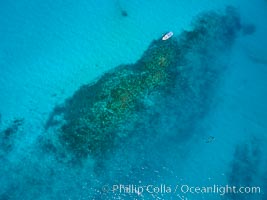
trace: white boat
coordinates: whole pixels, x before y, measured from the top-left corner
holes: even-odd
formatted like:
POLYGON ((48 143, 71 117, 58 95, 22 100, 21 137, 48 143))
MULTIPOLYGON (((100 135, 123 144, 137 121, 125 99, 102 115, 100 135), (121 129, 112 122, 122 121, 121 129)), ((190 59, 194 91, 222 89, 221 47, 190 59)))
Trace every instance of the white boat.
POLYGON ((167 40, 173 36, 173 32, 171 31, 165 34, 164 35, 162 38, 162 40, 167 40))

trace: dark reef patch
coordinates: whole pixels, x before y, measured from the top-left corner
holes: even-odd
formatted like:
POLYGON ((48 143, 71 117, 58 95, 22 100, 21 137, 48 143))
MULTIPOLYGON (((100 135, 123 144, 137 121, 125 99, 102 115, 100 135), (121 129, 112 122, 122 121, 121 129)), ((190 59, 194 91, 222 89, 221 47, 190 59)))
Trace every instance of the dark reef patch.
POLYGON ((134 65, 122 65, 105 74, 94 84, 84 85, 77 90, 61 107, 56 107, 50 116, 46 124, 46 129, 58 125, 58 132, 53 141, 54 148, 61 149, 78 160, 90 156, 98 160, 104 160, 116 150, 124 148, 125 143, 131 145, 136 142, 138 147, 147 148, 148 144, 144 140, 152 143, 162 134, 172 133, 170 137, 176 138, 190 137, 198 120, 205 116, 212 101, 212 95, 217 85, 224 67, 218 61, 218 56, 228 51, 241 28, 239 16, 234 9, 229 7, 224 14, 211 12, 200 15, 194 23, 192 30, 182 32, 177 38, 173 37, 165 42, 159 39, 152 42, 141 58, 134 65), (59 126, 58 116, 64 116, 59 126))
POLYGON ((0 131, 0 149, 1 151, 0 156, 2 153, 5 154, 12 150, 14 139, 15 138, 17 133, 19 129, 23 124, 24 123, 24 119, 18 118, 19 119, 14 119, 10 125, 7 128, 2 131, 0 131))
MULTIPOLYGON (((238 187, 247 187, 252 186, 256 187, 261 186, 256 183, 260 182, 261 178, 260 166, 262 161, 262 153, 261 144, 262 144, 260 140, 253 137, 250 140, 245 143, 239 144, 236 146, 235 151, 229 173, 228 174, 228 181, 229 185, 235 186, 238 187)), ((233 194, 229 194, 229 197, 231 197, 231 199, 258 199, 254 196, 257 194, 240 194, 239 195, 233 194)))
POLYGON ((235 152, 230 174, 229 175, 229 181, 234 185, 252 185, 253 181, 253 178, 257 175, 258 169, 260 158, 260 152, 259 147, 255 145, 251 146, 250 144, 243 144, 237 146, 235 152))

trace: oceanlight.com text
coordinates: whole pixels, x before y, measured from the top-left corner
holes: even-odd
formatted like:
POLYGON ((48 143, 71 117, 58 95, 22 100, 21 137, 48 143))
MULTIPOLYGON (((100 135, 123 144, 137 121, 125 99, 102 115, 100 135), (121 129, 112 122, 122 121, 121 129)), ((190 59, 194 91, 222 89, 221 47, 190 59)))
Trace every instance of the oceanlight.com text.
POLYGON ((231 186, 227 185, 223 186, 216 185, 203 187, 197 186, 182 185, 180 186, 177 185, 175 189, 176 190, 180 190, 180 192, 186 194, 186 193, 197 194, 218 194, 222 196, 222 195, 229 194, 260 194, 261 192, 261 188, 257 186, 255 187, 241 186, 239 187, 235 186, 231 186))

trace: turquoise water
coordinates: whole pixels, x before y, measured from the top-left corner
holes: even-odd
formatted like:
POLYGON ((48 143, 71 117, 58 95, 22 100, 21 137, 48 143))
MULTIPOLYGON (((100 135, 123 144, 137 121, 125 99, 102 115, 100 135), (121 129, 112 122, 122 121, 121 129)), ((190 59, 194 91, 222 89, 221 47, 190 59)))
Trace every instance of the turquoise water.
MULTIPOLYGON (((225 1, 221 0, 211 1, 149 1, 102 0, 98 1, 20 1, 13 2, 0 1, 0 131, 0 199, 162 199, 266 199, 267 177, 266 138, 267 124, 267 78, 267 30, 266 19, 267 2, 263 0, 249 1, 225 1), (155 41, 168 31, 173 31, 178 43, 181 43, 180 34, 185 30, 194 30, 193 20, 203 13, 211 11, 223 12, 228 5, 235 7, 240 15, 243 30, 238 33, 231 47, 225 47, 223 52, 216 49, 217 41, 213 40, 205 46, 209 54, 193 51, 186 54, 186 63, 178 66, 189 70, 186 80, 192 83, 192 92, 203 81, 208 80, 209 86, 193 99, 179 100, 175 95, 180 92, 173 89, 174 95, 156 98, 149 96, 145 101, 149 112, 155 114, 142 124, 131 130, 141 137, 124 137, 117 148, 100 161, 90 155, 85 158, 78 157, 75 162, 63 153, 55 138, 60 132, 60 126, 46 127, 49 117, 57 105, 61 105, 84 85, 92 84, 104 74, 121 65, 137 63, 154 39, 155 41), (257 186, 261 188, 260 194, 245 194, 195 193, 174 191, 184 185, 195 187, 234 185, 248 187, 257 186), (165 191, 153 192, 120 191, 114 189, 119 185, 138 187, 152 185, 157 188, 164 184, 172 189, 170 194, 165 191), (222 70, 215 70, 216 80, 207 79, 203 69, 208 66, 209 70, 213 65, 222 70), (198 57, 211 55, 217 58, 203 65, 198 57), (124 10, 128 16, 122 16, 124 10)), ((195 46, 198 47, 205 39, 196 40, 195 46)), ((55 116, 57 122, 64 123, 61 116, 55 116)), ((119 125, 122 130, 128 130, 127 126, 119 125)), ((208 30, 213 33, 214 24, 208 30)))

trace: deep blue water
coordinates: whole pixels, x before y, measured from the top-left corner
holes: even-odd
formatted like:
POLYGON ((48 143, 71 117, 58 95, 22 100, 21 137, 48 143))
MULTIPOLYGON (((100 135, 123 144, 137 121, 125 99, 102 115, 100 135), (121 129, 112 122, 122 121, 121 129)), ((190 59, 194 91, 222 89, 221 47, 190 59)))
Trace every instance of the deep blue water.
MULTIPOLYGON (((144 1, 106 0, 50 1, 36 0, 0 1, 0 174, 0 200, 17 199, 163 199, 267 199, 267 103, 267 23, 267 0, 243 1, 239 0, 169 1, 150 0, 144 1), (169 65, 171 83, 158 87, 157 78, 153 79, 155 86, 143 84, 142 91, 137 83, 132 84, 125 98, 133 98, 134 94, 138 94, 134 101, 128 101, 124 106, 131 109, 129 115, 122 114, 111 123, 99 122, 98 114, 105 113, 102 100, 94 98, 104 87, 111 88, 117 84, 116 88, 121 88, 123 77, 117 67, 142 74, 142 65, 155 67, 156 60, 145 60, 154 49, 165 52, 167 58, 172 52, 167 49, 174 50, 173 64, 166 64, 166 58, 159 58, 159 66, 169 65), (260 188, 260 192, 242 194, 224 193, 226 185, 251 190, 255 187, 260 188), (96 136, 86 135, 86 143, 77 143, 73 138, 88 126, 96 136), (166 43, 161 43, 161 36, 168 31, 174 31, 174 36, 166 43), (92 103, 96 111, 92 116, 87 108, 92 103), (202 189, 211 186, 217 190, 209 193, 202 189), (79 152, 84 146, 89 149, 85 156, 79 152), (198 29, 204 21, 204 15, 206 20, 204 28, 198 29), (68 137, 64 140, 60 137, 63 132, 68 137), (67 143, 74 144, 71 150, 67 143), (202 188, 201 192, 196 191, 196 187, 202 188), (96 137, 103 137, 100 143, 96 137), (190 186, 192 191, 186 191, 190 186), (102 78, 107 72, 111 73, 102 78), (139 93, 133 92, 140 89, 139 93)), ((108 113, 118 112, 114 107, 108 113)), ((109 101, 116 103, 114 95, 109 101)))

